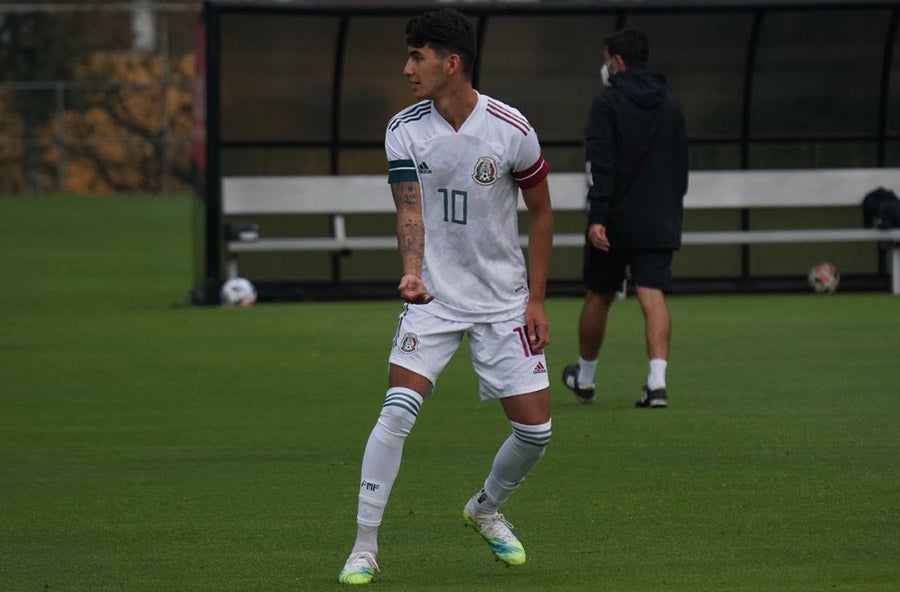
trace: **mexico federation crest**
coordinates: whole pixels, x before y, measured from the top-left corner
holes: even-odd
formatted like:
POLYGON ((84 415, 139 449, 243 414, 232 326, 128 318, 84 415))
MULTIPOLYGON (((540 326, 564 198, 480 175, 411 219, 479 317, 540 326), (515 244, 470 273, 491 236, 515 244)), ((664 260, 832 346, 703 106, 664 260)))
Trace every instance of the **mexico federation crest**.
POLYGON ((417 335, 413 333, 408 332, 403 335, 399 343, 399 348, 401 352, 408 353, 412 353, 418 349, 419 341, 417 335))
POLYGON ((497 178, 497 166, 494 160, 491 157, 483 156, 479 157, 475 165, 472 177, 477 184, 484 185, 490 185, 496 182, 497 178))

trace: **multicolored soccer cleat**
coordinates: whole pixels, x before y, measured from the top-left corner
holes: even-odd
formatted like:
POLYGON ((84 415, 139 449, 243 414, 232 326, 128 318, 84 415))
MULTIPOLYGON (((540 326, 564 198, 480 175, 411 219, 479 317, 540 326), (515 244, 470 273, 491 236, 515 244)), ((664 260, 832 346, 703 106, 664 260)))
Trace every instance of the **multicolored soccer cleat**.
POLYGON ((516 535, 512 533, 513 526, 507 522, 502 514, 498 513, 491 515, 480 515, 475 512, 474 506, 475 502, 473 497, 466 505, 463 512, 463 517, 467 525, 475 529, 488 544, 496 559, 508 565, 520 565, 525 563, 526 555, 522 544, 516 535))
POLYGON ((368 584, 372 581, 375 571, 380 571, 375 558, 375 555, 370 552, 363 551, 351 554, 339 574, 339 582, 343 584, 356 585, 361 585, 368 584))

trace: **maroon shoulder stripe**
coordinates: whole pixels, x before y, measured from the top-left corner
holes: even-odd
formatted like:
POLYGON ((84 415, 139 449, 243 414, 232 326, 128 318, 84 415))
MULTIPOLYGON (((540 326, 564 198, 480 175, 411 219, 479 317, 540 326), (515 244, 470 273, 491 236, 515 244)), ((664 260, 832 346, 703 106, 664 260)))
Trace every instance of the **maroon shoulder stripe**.
POLYGON ((490 103, 486 109, 488 113, 508 123, 520 131, 523 135, 527 135, 530 128, 525 124, 523 124, 512 117, 507 113, 493 109, 490 103))
POLYGON ((530 128, 530 125, 526 118, 523 116, 514 112, 507 107, 493 100, 489 100, 488 104, 496 109, 496 110, 505 114, 511 118, 530 128))

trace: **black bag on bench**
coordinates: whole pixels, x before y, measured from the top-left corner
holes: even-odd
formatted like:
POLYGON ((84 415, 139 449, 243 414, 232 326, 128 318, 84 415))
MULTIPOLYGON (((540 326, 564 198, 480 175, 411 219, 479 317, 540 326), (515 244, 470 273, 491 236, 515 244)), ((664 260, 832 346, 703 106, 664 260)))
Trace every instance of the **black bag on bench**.
POLYGON ((868 228, 876 227, 884 229, 900 227, 900 199, 892 190, 880 187, 865 195, 862 204, 864 219, 864 226, 868 228))

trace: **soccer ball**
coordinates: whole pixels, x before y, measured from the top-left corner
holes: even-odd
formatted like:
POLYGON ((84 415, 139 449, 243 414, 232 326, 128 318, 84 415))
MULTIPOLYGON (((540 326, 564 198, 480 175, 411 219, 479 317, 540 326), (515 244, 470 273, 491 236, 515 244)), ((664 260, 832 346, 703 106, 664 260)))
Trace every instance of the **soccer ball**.
POLYGON ((818 294, 832 293, 836 291, 838 287, 840 279, 840 275, 835 266, 829 263, 823 262, 812 267, 808 276, 808 282, 813 291, 818 294))
POLYGON ((228 306, 247 307, 251 306, 256 302, 257 294, 255 287, 249 280, 241 277, 235 277, 227 280, 222 286, 220 293, 220 299, 222 304, 228 306))

